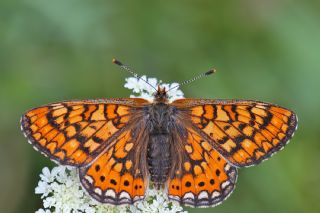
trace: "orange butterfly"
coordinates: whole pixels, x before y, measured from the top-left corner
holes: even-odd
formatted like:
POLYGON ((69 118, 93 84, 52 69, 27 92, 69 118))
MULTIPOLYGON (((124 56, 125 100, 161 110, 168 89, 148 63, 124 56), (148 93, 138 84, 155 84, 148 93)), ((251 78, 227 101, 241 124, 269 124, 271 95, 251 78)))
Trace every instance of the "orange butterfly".
MULTIPOLYGON (((164 188, 167 192, 169 199, 177 201, 181 204, 196 207, 204 207, 215 206, 227 198, 234 189, 237 176, 237 168, 255 165, 265 160, 284 147, 292 136, 297 126, 297 118, 294 112, 279 106, 263 102, 243 100, 226 100, 180 99, 169 103, 168 94, 165 88, 158 87, 152 102, 140 98, 108 99, 80 101, 74 101, 55 103, 33 109, 27 112, 22 116, 21 123, 22 130, 29 141, 35 148, 59 164, 75 166, 79 169, 80 180, 83 186, 93 198, 100 202, 117 205, 124 204, 130 204, 143 199, 150 181, 156 189, 164 188)), ((118 60, 113 62, 127 69, 118 60)))

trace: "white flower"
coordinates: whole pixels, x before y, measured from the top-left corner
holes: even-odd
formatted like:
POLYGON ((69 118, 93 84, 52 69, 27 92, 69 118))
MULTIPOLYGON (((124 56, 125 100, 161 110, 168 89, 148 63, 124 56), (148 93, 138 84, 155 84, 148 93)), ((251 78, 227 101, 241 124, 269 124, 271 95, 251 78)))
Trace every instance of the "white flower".
POLYGON ((138 94, 136 95, 132 95, 129 97, 137 97, 146 99, 150 101, 154 100, 153 99, 153 95, 156 91, 158 85, 167 89, 165 90, 168 91, 169 101, 173 101, 177 99, 183 98, 183 93, 179 88, 179 83, 165 84, 160 80, 159 82, 156 78, 148 78, 145 76, 143 76, 139 78, 132 77, 126 78, 126 82, 124 86, 125 87, 134 91, 132 92, 138 94), (149 84, 145 83, 146 80, 149 84))
MULTIPOLYGON (((35 194, 40 194, 43 201, 43 207, 35 212, 38 213, 47 213, 51 212, 62 213, 76 213, 80 212, 93 213, 140 213, 144 212, 161 213, 168 213, 185 212, 181 206, 175 202, 169 201, 166 193, 152 189, 148 189, 145 200, 138 202, 133 205, 121 206, 113 206, 106 204, 101 204, 88 195, 88 193, 82 188, 78 174, 78 169, 74 167, 64 166, 57 166, 50 171, 48 167, 43 168, 38 185, 35 189, 35 194)), ((178 89, 178 83, 164 84, 155 78, 147 78, 145 75, 140 78, 127 78, 126 81, 125 87, 132 90, 137 95, 132 97, 141 97, 149 100, 153 100, 153 94, 156 92, 155 89, 159 85, 166 88, 166 91, 170 90, 168 94, 170 101, 184 97, 181 90, 178 89)))
POLYGON ((38 185, 35 189, 35 194, 42 194, 41 198, 42 196, 42 198, 48 195, 50 191, 49 190, 49 186, 47 182, 43 181, 39 181, 38 184, 38 185))
POLYGON ((113 207, 107 205, 101 204, 91 198, 82 188, 80 181, 79 181, 77 168, 62 166, 56 166, 51 171, 45 167, 40 175, 41 180, 39 181, 38 185, 35 190, 36 194, 42 194, 43 204, 44 209, 39 209, 38 212, 40 213, 53 211, 58 213, 59 212, 63 213, 76 212, 86 212, 90 213, 99 212, 118 212, 118 210, 113 207))
POLYGON ((183 211, 183 209, 180 205, 175 202, 169 201, 166 194, 162 191, 155 190, 153 189, 149 189, 147 193, 147 196, 145 200, 138 203, 135 206, 131 206, 130 209, 131 212, 140 212, 161 213, 165 213, 163 212, 170 213, 174 213, 179 212, 183 213, 188 211, 183 211))

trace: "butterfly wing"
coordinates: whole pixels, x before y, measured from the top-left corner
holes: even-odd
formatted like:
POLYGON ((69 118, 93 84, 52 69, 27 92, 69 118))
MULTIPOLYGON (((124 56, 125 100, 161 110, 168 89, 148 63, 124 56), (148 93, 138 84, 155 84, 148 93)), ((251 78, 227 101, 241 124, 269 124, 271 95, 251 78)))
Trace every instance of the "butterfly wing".
POLYGON ((33 109, 25 113, 21 119, 21 128, 28 140, 35 148, 55 162, 64 165, 82 166, 87 164, 97 157, 110 143, 110 141, 117 137, 126 126, 132 117, 132 110, 140 107, 148 103, 145 99, 103 99, 101 100, 75 101, 57 103, 51 104, 33 109))
POLYGON ((223 158, 219 152, 212 148, 208 141, 203 139, 198 133, 191 128, 188 128, 186 138, 182 149, 179 150, 183 157, 181 167, 177 169, 168 181, 168 198, 174 200, 179 202, 179 203, 193 207, 212 207, 220 203, 227 198, 234 189, 237 176, 237 169, 230 164, 223 158))
POLYGON ((297 125, 297 118, 294 112, 276 105, 255 101, 220 100, 180 99, 171 103, 178 108, 180 116, 186 120, 190 120, 193 127, 203 137, 208 140, 215 149, 232 164, 239 167, 255 165, 270 157, 274 153, 282 149, 293 135, 297 125))
POLYGON ((147 146, 145 138, 146 135, 140 127, 138 128, 133 128, 123 131, 115 140, 111 141, 112 145, 93 162, 89 166, 81 167, 79 174, 81 183, 91 196, 100 202, 116 205, 127 204, 132 204, 137 201, 144 199, 146 189, 148 184, 146 164, 144 163, 146 158, 147 146))
POLYGON ((105 100, 81 101, 64 102, 52 104, 30 110, 26 114, 22 116, 21 124, 22 130, 34 148, 60 164, 80 167, 79 175, 81 183, 91 196, 101 202, 117 205, 122 204, 131 204, 144 198, 145 190, 147 183, 146 178, 147 170, 144 162, 146 157, 146 150, 147 144, 145 139, 145 122, 142 122, 143 118, 142 107, 150 103, 143 99, 107 99, 105 100))

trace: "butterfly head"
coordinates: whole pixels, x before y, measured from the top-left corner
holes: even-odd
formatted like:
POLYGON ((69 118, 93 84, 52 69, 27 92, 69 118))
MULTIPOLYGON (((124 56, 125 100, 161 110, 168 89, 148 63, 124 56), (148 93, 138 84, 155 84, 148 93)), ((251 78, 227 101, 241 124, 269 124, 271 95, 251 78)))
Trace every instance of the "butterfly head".
POLYGON ((164 103, 168 102, 168 94, 165 87, 160 87, 159 84, 157 90, 154 94, 154 102, 159 103, 161 102, 164 103))

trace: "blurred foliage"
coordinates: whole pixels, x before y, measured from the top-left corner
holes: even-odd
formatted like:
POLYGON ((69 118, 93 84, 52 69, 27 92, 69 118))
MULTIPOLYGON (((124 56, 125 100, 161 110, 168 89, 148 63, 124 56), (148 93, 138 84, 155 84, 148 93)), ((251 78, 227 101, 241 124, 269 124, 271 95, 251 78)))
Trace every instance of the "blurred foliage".
MULTIPOLYGON (((33 212, 41 206, 41 199, 33 193, 42 167, 52 165, 49 160, 33 150, 21 133, 19 126, 19 117, 25 110, 47 103, 69 99, 82 99, 106 97, 127 97, 130 92, 123 87, 124 79, 129 75, 111 63, 111 58, 116 57, 135 68, 138 73, 158 78, 168 82, 179 81, 189 78, 214 66, 219 71, 214 76, 185 86, 183 90, 187 97, 254 99, 280 104, 296 111, 299 117, 299 128, 291 143, 281 153, 259 166, 240 170, 237 187, 229 199, 213 210, 217 212, 319 212, 320 170, 319 116, 320 102, 319 94, 320 88, 320 1, 275 0, 263 1, 246 0, 240 1, 162 1, 156 2, 143 0, 131 1, 84 1, 74 0, 64 1, 32 0, 17 1, 1 0, 0 5, 0 128, 1 139, 0 158, 1 173, 0 204, 1 212, 33 212)), ((212 209, 190 209, 190 212, 212 212, 212 209)))

